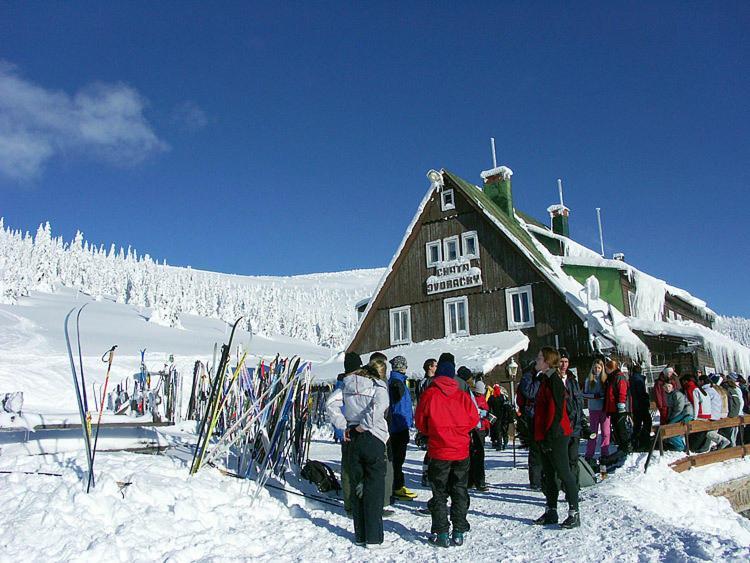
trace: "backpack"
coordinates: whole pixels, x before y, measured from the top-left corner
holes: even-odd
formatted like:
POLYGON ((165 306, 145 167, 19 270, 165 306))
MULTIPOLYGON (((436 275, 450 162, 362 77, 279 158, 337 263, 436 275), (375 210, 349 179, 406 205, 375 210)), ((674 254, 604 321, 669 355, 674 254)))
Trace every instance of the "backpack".
POLYGON ((323 493, 331 491, 339 492, 342 489, 333 471, 329 466, 322 462, 309 459, 302 469, 300 475, 308 481, 315 484, 319 492, 323 493))

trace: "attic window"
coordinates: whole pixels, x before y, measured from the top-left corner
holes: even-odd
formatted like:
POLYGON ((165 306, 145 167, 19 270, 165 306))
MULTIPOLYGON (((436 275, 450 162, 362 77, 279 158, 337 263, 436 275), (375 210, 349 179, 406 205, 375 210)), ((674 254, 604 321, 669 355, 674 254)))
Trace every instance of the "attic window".
POLYGON ((479 258, 479 254, 478 239, 476 231, 470 231, 464 233, 461 235, 463 248, 463 254, 464 258, 479 258))
POLYGON ((459 245, 459 238, 457 235, 443 239, 443 244, 444 248, 443 257, 445 261, 453 261, 458 259, 460 254, 459 245))
POLYGON ((442 262, 442 243, 440 239, 436 241, 431 241, 426 244, 426 266, 429 268, 437 266, 438 264, 442 262))
POLYGON ((442 211, 446 211, 455 209, 454 193, 453 189, 448 189, 446 190, 442 190, 441 195, 441 207, 442 211))
POLYGON ((527 285, 518 288, 506 289, 506 303, 508 326, 509 330, 528 328, 535 326, 534 313, 531 285, 527 285))

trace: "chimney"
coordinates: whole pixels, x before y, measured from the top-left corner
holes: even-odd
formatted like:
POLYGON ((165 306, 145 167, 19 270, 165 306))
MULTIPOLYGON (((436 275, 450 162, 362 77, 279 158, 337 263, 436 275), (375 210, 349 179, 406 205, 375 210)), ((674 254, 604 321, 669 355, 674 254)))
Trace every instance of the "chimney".
POLYGON ((481 176, 484 182, 483 191, 495 204, 504 213, 509 217, 513 217, 514 210, 513 206, 512 195, 511 178, 513 173, 511 169, 505 166, 500 166, 482 172, 481 176))
POLYGON ((550 206, 547 211, 550 214, 552 230, 554 233, 562 236, 569 237, 569 216, 570 210, 564 205, 563 198, 562 183, 561 179, 558 179, 558 186, 560 202, 561 203, 550 206))
POLYGON ((622 261, 624 262, 625 260, 625 254, 623 253, 614 253, 613 256, 613 260, 622 261))

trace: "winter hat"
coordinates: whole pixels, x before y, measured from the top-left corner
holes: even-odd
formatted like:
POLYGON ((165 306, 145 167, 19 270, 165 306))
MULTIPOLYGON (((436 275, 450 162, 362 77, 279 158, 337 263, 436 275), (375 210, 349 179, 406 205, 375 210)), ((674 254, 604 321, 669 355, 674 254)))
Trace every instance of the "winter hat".
POLYGON ((484 383, 480 380, 475 383, 474 387, 474 391, 476 394, 483 395, 486 393, 486 387, 484 383))
POLYGON ((568 352, 566 348, 559 348, 558 351, 559 355, 561 359, 564 358, 568 359, 570 358, 568 352))
POLYGON ((443 352, 440 356, 438 360, 438 364, 445 362, 449 362, 455 366, 455 358, 453 354, 447 352, 443 352))
POLYGON ((458 377, 465 381, 468 381, 471 377, 472 379, 473 375, 470 369, 465 366, 462 366, 458 368, 457 373, 458 377))
POLYGON ((398 355, 400 356, 396 356, 389 361, 394 371, 400 372, 401 373, 405 373, 408 367, 406 357, 398 355))
POLYGON ((455 366, 452 362, 448 361, 441 361, 443 362, 438 362, 438 367, 437 365, 435 376, 444 376, 455 377, 455 366))
POLYGON ((728 375, 728 379, 732 381, 737 382, 738 380, 738 374, 733 372, 728 375))
POLYGON ((710 380, 713 384, 718 385, 720 385, 722 381, 722 377, 717 374, 714 374, 710 376, 710 380))
POLYGON ((358 353, 353 352, 349 352, 345 354, 344 361, 344 372, 348 374, 362 366, 362 362, 361 358, 358 353))

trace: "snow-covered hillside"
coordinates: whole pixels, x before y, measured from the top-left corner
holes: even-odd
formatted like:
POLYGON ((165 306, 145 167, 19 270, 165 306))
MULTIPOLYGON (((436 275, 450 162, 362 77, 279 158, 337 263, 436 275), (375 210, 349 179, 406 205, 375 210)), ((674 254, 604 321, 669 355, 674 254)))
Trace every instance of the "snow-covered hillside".
POLYGON ((736 341, 746 346, 750 347, 750 319, 736 316, 718 316, 716 324, 716 329, 736 341))
POLYGON ((371 294, 383 272, 377 269, 283 277, 228 275, 160 264, 147 254, 140 256, 131 248, 97 246, 86 241, 80 231, 70 243, 53 236, 49 223, 40 225, 35 236, 8 229, 0 218, 0 303, 13 304, 32 291, 53 292, 60 286, 78 290, 98 300, 107 297, 117 302, 143 308, 142 312, 153 323, 180 328, 185 314, 231 322, 244 315, 244 329, 255 334, 285 336, 328 347, 341 347, 351 335, 357 320, 353 304, 371 294))

